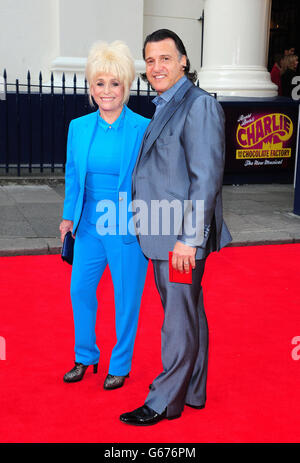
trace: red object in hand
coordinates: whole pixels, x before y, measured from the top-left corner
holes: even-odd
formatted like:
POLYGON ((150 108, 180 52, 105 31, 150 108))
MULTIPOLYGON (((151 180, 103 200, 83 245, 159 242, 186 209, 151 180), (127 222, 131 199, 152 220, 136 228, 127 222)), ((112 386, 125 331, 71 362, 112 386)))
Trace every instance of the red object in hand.
POLYGON ((183 271, 183 273, 173 268, 172 263, 172 258, 173 252, 169 252, 169 281, 171 282, 187 284, 192 284, 192 267, 190 264, 189 268, 189 272, 183 271))

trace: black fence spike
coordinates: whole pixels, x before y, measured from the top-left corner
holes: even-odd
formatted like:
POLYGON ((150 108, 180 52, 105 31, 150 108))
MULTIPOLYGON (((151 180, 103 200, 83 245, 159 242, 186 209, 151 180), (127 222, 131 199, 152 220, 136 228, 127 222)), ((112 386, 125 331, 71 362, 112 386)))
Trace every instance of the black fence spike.
POLYGON ((28 169, 31 174, 32 171, 32 165, 33 147, 33 143, 32 122, 32 117, 31 113, 32 109, 31 86, 31 75, 30 70, 28 70, 27 75, 27 96, 28 112, 28 116, 29 116, 27 121, 28 125, 28 169))
POLYGON ((51 83, 51 93, 53 96, 54 90, 54 76, 52 71, 51 73, 50 81, 51 83))
POLYGON ((41 95, 42 92, 42 73, 40 70, 39 77, 39 91, 41 95))
POLYGON ((20 176, 21 172, 21 158, 20 151, 21 147, 20 138, 20 108, 19 87, 19 79, 16 79, 16 93, 15 97, 16 109, 16 133, 15 131, 16 139, 16 146, 17 166, 17 175, 20 176))
POLYGON ((73 82, 73 94, 76 95, 77 93, 77 78, 76 73, 74 73, 73 82))
POLYGON ((31 92, 31 75, 29 70, 28 69, 27 76, 27 90, 29 96, 31 92))

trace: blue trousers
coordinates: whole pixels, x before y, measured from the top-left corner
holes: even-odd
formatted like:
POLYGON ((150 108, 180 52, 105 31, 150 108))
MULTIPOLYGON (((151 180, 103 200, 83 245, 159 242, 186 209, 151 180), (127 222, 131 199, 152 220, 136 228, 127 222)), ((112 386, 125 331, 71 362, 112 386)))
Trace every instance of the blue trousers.
POLYGON ((86 220, 85 207, 76 233, 71 282, 71 297, 73 310, 75 333, 75 360, 86 365, 98 363, 100 355, 100 351, 96 343, 95 327, 98 304, 96 293, 97 287, 107 264, 109 265, 114 288, 115 310, 115 325, 117 342, 112 351, 109 367, 109 373, 113 375, 124 376, 131 370, 132 357, 138 322, 140 305, 147 269, 148 262, 143 254, 137 241, 125 245, 121 235, 107 235, 101 236, 97 233, 95 225, 86 220))

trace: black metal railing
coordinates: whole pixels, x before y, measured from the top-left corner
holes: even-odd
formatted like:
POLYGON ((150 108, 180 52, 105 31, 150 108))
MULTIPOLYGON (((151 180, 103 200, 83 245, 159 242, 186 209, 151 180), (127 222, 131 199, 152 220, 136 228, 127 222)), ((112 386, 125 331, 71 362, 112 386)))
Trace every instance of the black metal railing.
MULTIPOLYGON (((66 159, 66 146, 68 127, 71 119, 90 113, 96 109, 89 104, 89 98, 87 82, 85 79, 83 87, 77 86, 77 77, 74 73, 73 86, 67 86, 65 74, 62 75, 61 85, 55 85, 53 73, 51 73, 50 84, 44 84, 41 71, 36 85, 31 82, 31 73, 27 72, 27 82, 23 84, 17 79, 14 84, 7 81, 7 73, 5 69, 3 74, 5 99, 0 101, 0 172, 4 174, 13 173, 18 176, 25 173, 39 172, 43 174, 45 170, 52 172, 64 172, 66 159)), ((146 90, 141 88, 141 82, 139 77, 136 83, 136 89, 132 90, 128 106, 136 112, 146 117, 152 117, 154 110, 154 105, 150 103, 154 95, 148 83, 146 90)))

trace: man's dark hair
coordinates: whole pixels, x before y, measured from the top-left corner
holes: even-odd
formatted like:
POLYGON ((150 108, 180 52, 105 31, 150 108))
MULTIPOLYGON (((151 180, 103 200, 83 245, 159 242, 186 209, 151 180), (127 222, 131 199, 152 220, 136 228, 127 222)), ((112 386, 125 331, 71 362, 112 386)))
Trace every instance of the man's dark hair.
MULTIPOLYGON (((145 60, 145 50, 147 43, 152 42, 158 42, 169 38, 173 40, 180 56, 186 56, 186 64, 184 74, 193 82, 195 82, 197 78, 197 71, 190 72, 190 62, 187 56, 186 50, 184 45, 182 41, 178 35, 174 32, 170 30, 166 29, 160 29, 148 35, 145 39, 143 49, 143 57, 145 60)), ((142 76, 143 80, 147 80, 146 74, 144 73, 140 75, 142 76)))

